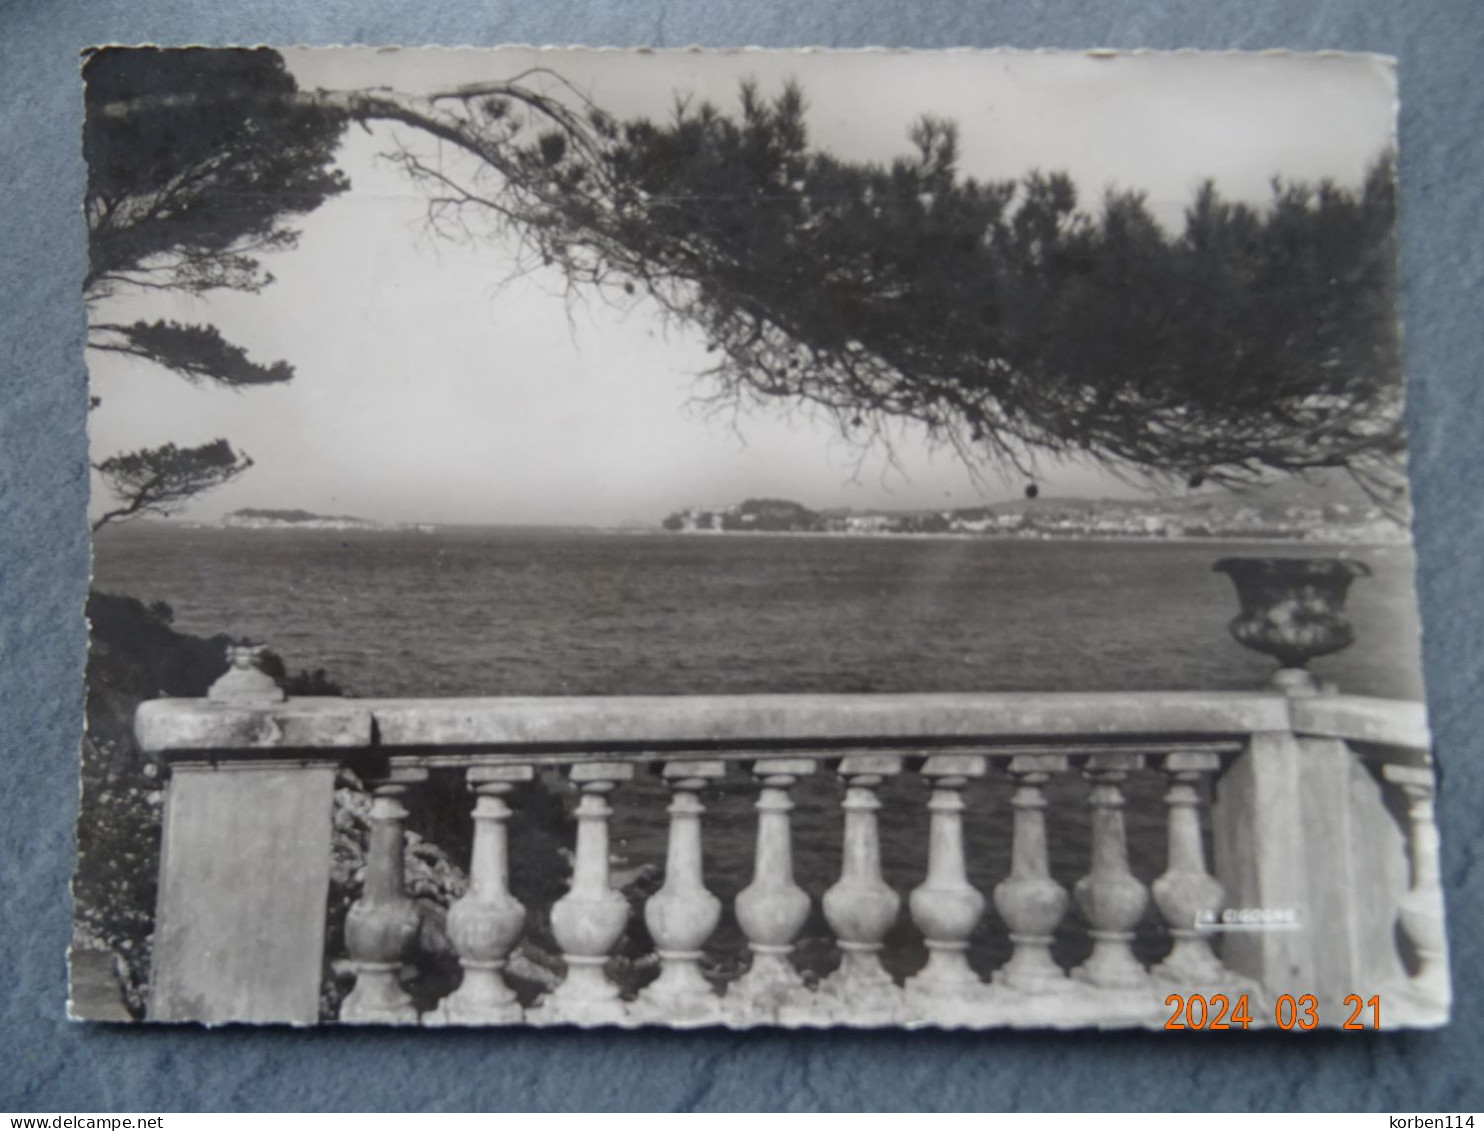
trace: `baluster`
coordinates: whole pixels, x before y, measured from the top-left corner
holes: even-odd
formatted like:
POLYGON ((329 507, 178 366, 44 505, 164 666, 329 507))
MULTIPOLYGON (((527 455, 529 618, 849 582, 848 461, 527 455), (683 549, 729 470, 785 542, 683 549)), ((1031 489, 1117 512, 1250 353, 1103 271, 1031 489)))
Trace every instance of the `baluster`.
POLYGON ((1007 770, 1018 786, 1011 802, 1014 811, 1011 870, 1008 877, 996 885, 993 894, 995 909, 1008 926, 1014 950, 1011 957, 993 976, 994 985, 1021 993, 1041 995, 1067 993, 1073 988, 1063 969, 1052 959, 1050 950, 1055 930, 1065 916, 1070 901, 1065 890, 1050 874, 1045 821, 1046 800, 1042 789, 1052 774, 1066 772, 1069 763, 1065 755, 1043 754, 1021 754, 1011 759, 1007 770))
POLYGON ((347 949, 355 970, 355 985, 340 1006, 340 1020, 350 1023, 413 1023, 419 1019, 414 1004, 398 980, 403 964, 411 956, 420 928, 420 913, 404 889, 404 843, 403 822, 408 813, 401 801, 411 785, 428 780, 426 769, 398 768, 382 778, 369 782, 373 797, 369 815, 370 832, 365 862, 362 896, 348 909, 344 930, 347 949))
POLYGON ((1089 958, 1072 972, 1074 977, 1095 987, 1114 990, 1137 990, 1148 986, 1148 974, 1134 956, 1131 945, 1135 930, 1149 902, 1146 887, 1131 872, 1128 863, 1122 785, 1130 772, 1143 766, 1142 755, 1112 751, 1089 757, 1084 774, 1093 783, 1089 803, 1092 809, 1091 870, 1074 885, 1074 896, 1088 924, 1094 947, 1089 958))
POLYGON ((664 884, 645 904, 644 916, 661 962, 661 975, 640 994, 638 1007, 657 1021, 701 1023, 720 1019, 720 1000, 698 968, 703 945, 716 929, 721 913, 721 902, 704 886, 701 818, 706 809, 697 795, 707 781, 725 777, 726 767, 722 761, 671 761, 664 765, 663 775, 673 792, 664 884))
POLYGON ((543 1002, 539 1012, 540 1020, 600 1023, 622 1020, 626 1013, 618 987, 603 970, 611 951, 624 932, 629 913, 628 901, 610 882, 609 821, 612 811, 604 796, 632 777, 633 765, 626 763, 577 763, 570 768, 570 779, 582 789, 575 815, 578 825, 573 875, 568 893, 551 907, 551 926, 567 967, 565 979, 543 1002))
POLYGON ((1168 850, 1166 871, 1152 883, 1152 895, 1173 939, 1170 953, 1151 971, 1161 982, 1190 987, 1230 984, 1235 978, 1219 961, 1198 924, 1214 921, 1223 903, 1223 886, 1208 872, 1199 813, 1203 802, 1199 784, 1203 776, 1215 773, 1220 767, 1220 755, 1209 751, 1183 751, 1164 756, 1162 768, 1171 783, 1165 798, 1168 810, 1168 850))
MULTIPOLYGON (((1403 788, 1408 800, 1408 814, 1410 829, 1411 885, 1399 901, 1399 924, 1416 951, 1420 967, 1410 982, 1410 989, 1424 1003, 1446 1011, 1451 995, 1448 967, 1443 895, 1439 872, 1439 838, 1434 815, 1436 781, 1431 765, 1415 766, 1389 763, 1382 767, 1383 778, 1403 788)), ((1442 1018, 1435 1015, 1426 1018, 1435 1023, 1442 1018)))
POLYGON ((841 966, 821 985, 824 1009, 854 1023, 897 1020, 902 1010, 902 994, 879 961, 884 938, 898 917, 902 899, 882 879, 877 811, 882 807, 876 793, 885 778, 901 772, 902 759, 900 755, 870 753, 845 756, 837 771, 847 787, 842 802, 844 817, 841 876, 823 895, 822 906, 841 953, 841 966))
POLYGON ((446 929, 458 953, 463 974, 462 982, 429 1019, 439 1024, 483 1024, 519 1021, 523 1011, 501 973, 524 928, 526 909, 509 891, 506 823, 512 814, 504 798, 520 782, 530 782, 534 776, 533 766, 474 766, 467 771, 466 782, 476 797, 469 887, 464 896, 451 905, 446 929))
POLYGON ((762 786, 755 806, 758 816, 754 871, 751 883, 737 895, 733 908, 752 955, 751 967, 728 989, 724 1006, 730 1019, 741 1024, 776 1020, 779 1009, 804 994, 804 981, 789 959, 794 940, 808 918, 812 900, 794 881, 792 864, 789 790, 799 777, 816 772, 817 764, 813 759, 773 758, 756 761, 752 771, 762 786))
POLYGON ((984 776, 987 759, 978 755, 942 754, 929 757, 920 772, 931 784, 928 870, 924 881, 910 893, 909 906, 914 921, 924 937, 929 959, 922 969, 907 980, 905 987, 915 1013, 941 1018, 947 1013, 963 1013, 963 1006, 987 999, 987 989, 967 962, 968 941, 985 908, 985 897, 968 882, 964 849, 962 813, 965 807, 962 792, 971 778, 984 776))

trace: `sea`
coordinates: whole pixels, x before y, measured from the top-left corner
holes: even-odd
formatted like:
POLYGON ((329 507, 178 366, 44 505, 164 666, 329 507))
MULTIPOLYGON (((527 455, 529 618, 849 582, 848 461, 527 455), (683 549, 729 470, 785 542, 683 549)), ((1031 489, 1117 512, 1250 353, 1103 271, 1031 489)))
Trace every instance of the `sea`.
MULTIPOLYGON (((542 528, 434 527, 421 530, 240 530, 141 522, 104 530, 94 541, 94 588, 170 605, 177 630, 204 636, 223 632, 272 646, 292 671, 321 669, 350 693, 362 697, 822 692, 1252 689, 1265 684, 1274 662, 1237 646, 1225 627, 1237 608, 1230 580, 1211 566, 1225 556, 1348 556, 1372 569, 1352 586, 1348 608, 1358 642, 1312 666, 1318 675, 1353 693, 1420 700, 1422 689, 1412 550, 1404 545, 1327 545, 1291 542, 1026 540, 983 537, 713 534, 542 528)), ((707 797, 707 881, 726 901, 749 881, 755 789, 737 772, 707 797)), ((817 898, 839 873, 840 784, 821 773, 796 787, 795 858, 799 882, 817 898)), ((925 788, 906 774, 883 788, 882 835, 885 879, 904 894, 923 878, 926 850, 925 788)), ((966 824, 971 881, 987 893, 1008 870, 1010 816, 1008 783, 990 777, 971 786, 966 824)), ((648 777, 615 795, 614 850, 624 866, 663 864, 665 828, 663 788, 648 777)), ((1051 785, 1052 871, 1069 888, 1087 867, 1086 785, 1068 774, 1051 785)), ((1165 867, 1163 782, 1151 771, 1128 782, 1130 864, 1147 883, 1165 867)), ((975 964, 991 970, 1009 951, 991 912, 972 954, 975 964)), ((909 969, 922 955, 904 915, 890 960, 909 969)), ((1152 910, 1139 934, 1138 949, 1153 958, 1167 942, 1152 910)), ((1069 925, 1056 944, 1063 962, 1078 961, 1087 944, 1069 925)), ((829 935, 817 908, 803 942, 823 950, 829 935)))

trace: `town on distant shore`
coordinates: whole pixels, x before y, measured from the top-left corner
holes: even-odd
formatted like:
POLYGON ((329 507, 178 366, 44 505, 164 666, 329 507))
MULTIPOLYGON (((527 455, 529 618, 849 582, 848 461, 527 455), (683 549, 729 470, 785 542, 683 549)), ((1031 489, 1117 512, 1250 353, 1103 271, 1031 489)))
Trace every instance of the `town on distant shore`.
POLYGON ((1408 531, 1357 490, 1341 491, 1283 484, 1242 492, 1212 491, 1171 498, 1123 499, 1040 498, 945 510, 814 510, 788 499, 752 498, 733 505, 692 507, 670 514, 662 523, 664 530, 685 533, 821 533, 851 535, 970 535, 1013 538, 1270 539, 1373 543, 1405 543, 1408 531))
MULTIPOLYGON (((1029 539, 1088 538, 1131 539, 1270 539, 1340 543, 1406 543, 1408 532, 1349 480, 1316 483, 1298 478, 1250 489, 1190 491, 1184 494, 1122 499, 1040 497, 949 509, 812 509, 794 500, 754 497, 729 505, 688 507, 668 515, 661 525, 664 531, 683 533, 827 534, 865 536, 953 535, 1029 539)), ((435 531, 435 525, 381 522, 348 515, 323 515, 300 509, 242 508, 221 518, 222 527, 246 530, 435 531)))

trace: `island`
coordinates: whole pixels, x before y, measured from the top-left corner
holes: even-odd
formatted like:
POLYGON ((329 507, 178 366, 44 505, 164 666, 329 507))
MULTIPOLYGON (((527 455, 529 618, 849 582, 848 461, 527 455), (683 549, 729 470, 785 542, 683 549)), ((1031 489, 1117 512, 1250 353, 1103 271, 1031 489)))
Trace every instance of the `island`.
POLYGON ((352 516, 338 515, 325 516, 298 509, 280 509, 242 508, 224 516, 221 520, 222 527, 241 529, 378 530, 386 528, 381 523, 352 516))

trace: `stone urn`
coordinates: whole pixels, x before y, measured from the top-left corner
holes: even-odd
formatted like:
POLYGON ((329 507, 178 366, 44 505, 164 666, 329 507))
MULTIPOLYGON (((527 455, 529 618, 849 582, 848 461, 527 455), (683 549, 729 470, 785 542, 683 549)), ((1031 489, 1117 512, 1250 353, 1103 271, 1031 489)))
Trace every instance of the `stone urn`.
POLYGON ((1218 560, 1212 569, 1227 574, 1235 584, 1241 612, 1229 622, 1229 630, 1239 644, 1277 658, 1281 668, 1273 677, 1276 686, 1295 693, 1314 693, 1318 685, 1305 668, 1311 659, 1340 651, 1354 642, 1354 631, 1343 610, 1349 586, 1356 577, 1370 575, 1370 569, 1360 561, 1336 558, 1263 558, 1231 557, 1218 560))

